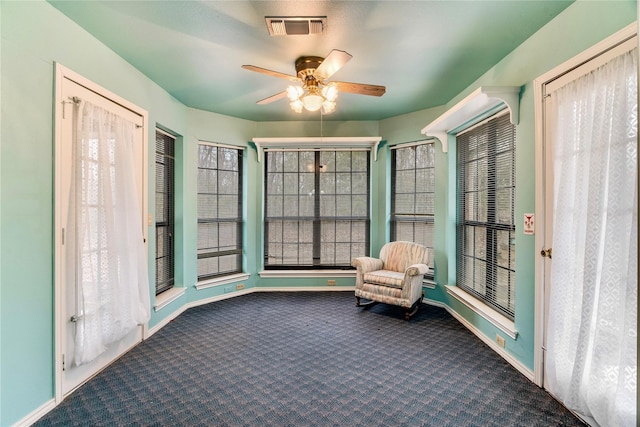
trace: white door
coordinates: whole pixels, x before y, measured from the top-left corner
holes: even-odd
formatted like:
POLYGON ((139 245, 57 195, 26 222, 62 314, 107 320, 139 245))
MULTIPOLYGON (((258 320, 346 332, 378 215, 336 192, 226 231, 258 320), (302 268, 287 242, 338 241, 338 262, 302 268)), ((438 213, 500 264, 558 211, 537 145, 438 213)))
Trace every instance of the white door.
POLYGON ((626 297, 638 291, 632 275, 634 246, 623 237, 633 235, 634 173, 631 160, 637 149, 637 98, 637 92, 633 51, 637 51, 637 36, 614 44, 587 61, 545 84, 543 88, 544 106, 543 182, 544 190, 544 245, 539 249, 544 265, 544 387, 591 425, 630 425, 635 422, 635 363, 631 348, 636 339, 629 340, 637 313, 626 297), (633 404, 628 403, 633 393, 633 404), (555 240, 557 247, 550 247, 555 240))
MULTIPOLYGON (((553 225, 554 211, 554 159, 553 154, 554 142, 551 130, 554 126, 555 115, 550 106, 550 94, 557 89, 576 79, 585 75, 625 52, 635 45, 637 49, 637 36, 599 54, 588 61, 544 85, 543 91, 544 103, 544 147, 543 151, 544 171, 543 177, 544 191, 544 243, 540 250, 539 256, 544 257, 544 305, 545 309, 544 320, 544 343, 543 350, 547 348, 547 337, 549 300, 551 280, 550 276, 553 259, 553 250, 552 245, 554 233, 553 225)), ((543 386, 547 388, 548 377, 543 376, 543 386)))
POLYGON ((65 236, 69 234, 66 229, 68 222, 71 179, 72 147, 74 132, 74 99, 82 99, 127 119, 140 127, 135 136, 136 187, 139 200, 141 225, 146 247, 147 230, 143 226, 146 215, 146 168, 145 129, 146 114, 142 116, 95 92, 77 83, 80 78, 69 78, 73 73, 59 66, 58 73, 65 76, 58 76, 56 100, 56 238, 56 327, 57 331, 56 378, 57 400, 61 399, 81 385, 142 340, 143 334, 143 326, 137 327, 122 339, 108 347, 106 351, 90 362, 79 366, 73 366, 74 342, 76 327, 78 291, 72 272, 67 268, 68 262, 65 249, 65 236))

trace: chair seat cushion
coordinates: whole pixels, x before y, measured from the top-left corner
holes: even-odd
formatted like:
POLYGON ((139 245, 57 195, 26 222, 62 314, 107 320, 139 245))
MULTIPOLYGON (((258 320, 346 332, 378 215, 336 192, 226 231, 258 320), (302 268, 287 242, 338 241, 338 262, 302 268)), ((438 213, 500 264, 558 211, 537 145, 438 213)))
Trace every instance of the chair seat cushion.
POLYGON ((402 289, 395 288, 387 286, 364 283, 362 289, 356 289, 356 296, 360 296, 372 300, 389 304, 404 306, 408 307, 412 304, 408 304, 408 300, 402 298, 402 289))
POLYGON ((367 283, 385 286, 398 289, 402 289, 404 277, 404 273, 397 272, 388 270, 377 270, 364 274, 364 282, 367 283))

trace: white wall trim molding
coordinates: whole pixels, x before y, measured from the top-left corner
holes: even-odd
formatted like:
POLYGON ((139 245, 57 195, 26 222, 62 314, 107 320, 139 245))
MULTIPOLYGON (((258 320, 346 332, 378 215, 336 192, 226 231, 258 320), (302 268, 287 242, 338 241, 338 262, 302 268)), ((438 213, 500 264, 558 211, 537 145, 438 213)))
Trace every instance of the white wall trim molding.
POLYGON ((162 319, 159 323, 154 326, 150 328, 146 328, 143 339, 146 340, 176 318, 181 314, 188 308, 186 304, 179 308, 169 315, 162 319))
POLYGON ((591 60, 597 57, 616 46, 631 38, 638 33, 638 21, 630 24, 613 34, 587 49, 570 59, 543 74, 534 80, 535 88, 547 83, 591 60))
POLYGON ((356 278, 356 270, 263 270, 258 273, 261 278, 356 278))
POLYGON ((479 299, 475 297, 456 286, 447 285, 446 288, 447 293, 459 301, 513 339, 517 339, 518 333, 515 328, 514 322, 492 308, 479 299))
POLYGON ((377 161, 377 155, 378 147, 382 140, 378 135, 377 137, 291 137, 253 138, 252 141, 255 144, 257 152, 257 161, 261 163, 262 153, 267 148, 298 149, 303 148, 312 149, 324 149, 328 148, 343 149, 365 148, 373 150, 373 160, 377 161))
POLYGON ((423 304, 433 305, 434 306, 443 308, 449 312, 452 316, 481 340, 500 356, 528 379, 535 383, 534 378, 534 373, 504 349, 484 334, 472 324, 446 304, 438 301, 428 299, 424 299, 423 304))
POLYGON ((516 359, 502 347, 498 346, 496 342, 491 339, 484 334, 472 324, 459 314, 446 305, 445 307, 449 312, 449 313, 481 340, 527 378, 534 383, 534 373, 516 359))
POLYGON ((45 415, 52 410, 57 406, 55 399, 51 399, 23 418, 17 422, 14 426, 17 427, 26 427, 30 426, 36 422, 45 415))
POLYGON ((188 309, 240 296, 260 292, 300 292, 351 291, 355 291, 355 286, 321 286, 319 287, 255 287, 223 294, 187 303, 169 315, 153 327, 146 329, 144 339, 147 339, 157 332, 188 309))
POLYGON ((422 284, 423 288, 431 289, 435 289, 437 286, 437 285, 433 280, 429 279, 424 279, 422 284))
POLYGON ((389 144, 388 146, 390 150, 393 150, 406 148, 423 145, 433 143, 435 143, 436 139, 435 137, 426 137, 423 139, 411 142, 404 142, 393 144, 389 144))
POLYGON ((448 152, 448 135, 466 123, 481 117, 486 113, 492 111, 503 104, 507 106, 510 114, 510 122, 516 126, 519 122, 519 97, 521 86, 481 86, 422 129, 421 133, 428 137, 435 137, 441 142, 443 152, 448 152))
POLYGON ((256 292, 315 292, 338 291, 355 291, 355 286, 319 286, 315 287, 264 287, 254 288, 256 292))
POLYGON ((235 145, 220 143, 212 141, 209 141, 204 139, 196 138, 198 143, 198 144, 203 145, 213 146, 215 147, 226 148, 245 151, 244 150, 248 147, 241 145, 235 145))
POLYGON ((234 283, 241 281, 245 281, 249 279, 251 275, 247 273, 239 273, 231 275, 219 277, 198 282, 195 286, 197 290, 201 290, 224 285, 234 283))
MULTIPOLYGON (((356 286, 326 286, 314 287, 304 286, 302 287, 254 287, 235 292, 222 294, 208 298, 190 302, 185 304, 166 317, 160 322, 151 328, 144 328, 144 339, 146 340, 183 313, 188 309, 244 295, 261 292, 320 292, 333 291, 340 292, 349 291, 353 292, 356 286)), ((527 378, 534 383, 534 377, 532 372, 502 348, 487 337, 479 330, 446 304, 441 302, 425 298, 423 304, 444 308, 448 312, 457 320, 527 378)), ((60 403, 52 399, 19 421, 16 426, 30 426, 56 407, 60 403)))
POLYGON ((156 296, 156 299, 154 305, 154 309, 156 312, 159 311, 171 303, 177 300, 185 294, 187 288, 181 287, 174 287, 163 292, 156 296))
POLYGON ((208 298, 190 302, 185 306, 185 310, 203 305, 228 299, 240 296, 249 294, 254 293, 256 288, 243 289, 243 290, 226 293, 208 298))

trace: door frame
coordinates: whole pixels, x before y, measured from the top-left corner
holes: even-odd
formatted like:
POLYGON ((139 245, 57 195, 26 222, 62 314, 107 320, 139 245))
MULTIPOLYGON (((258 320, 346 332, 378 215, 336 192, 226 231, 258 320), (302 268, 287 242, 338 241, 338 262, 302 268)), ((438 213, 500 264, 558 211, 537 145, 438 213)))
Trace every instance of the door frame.
MULTIPOLYGON (((113 93, 58 63, 55 63, 54 128, 54 342, 54 397, 56 405, 60 403, 66 395, 73 392, 73 389, 66 394, 63 391, 63 354, 65 350, 63 337, 65 325, 61 320, 64 307, 64 293, 63 280, 64 270, 62 254, 63 227, 61 199, 59 195, 64 163, 60 153, 62 145, 63 131, 62 121, 64 115, 71 114, 72 109, 68 100, 63 99, 63 83, 65 79, 69 80, 129 110, 142 117, 142 157, 142 189, 141 212, 143 220, 148 217, 148 112, 123 98, 113 93)), ((147 222, 143 221, 143 234, 145 251, 148 255, 148 228, 144 226, 147 222)), ((147 336, 148 324, 143 324, 141 337, 147 336)))
POLYGON ((541 250, 550 246, 551 228, 547 227, 545 219, 550 210, 549 204, 553 200, 547 200, 547 179, 552 172, 551 167, 547 167, 548 144, 545 140, 545 125, 546 121, 544 108, 545 86, 549 83, 596 58, 616 46, 637 35, 638 31, 638 22, 636 21, 572 58, 559 65, 535 79, 533 83, 534 97, 535 139, 535 184, 536 188, 535 205, 536 228, 535 233, 535 293, 534 326, 535 330, 534 341, 534 382, 540 387, 544 387, 544 360, 546 337, 546 316, 547 310, 545 286, 550 267, 550 260, 539 255, 541 250))

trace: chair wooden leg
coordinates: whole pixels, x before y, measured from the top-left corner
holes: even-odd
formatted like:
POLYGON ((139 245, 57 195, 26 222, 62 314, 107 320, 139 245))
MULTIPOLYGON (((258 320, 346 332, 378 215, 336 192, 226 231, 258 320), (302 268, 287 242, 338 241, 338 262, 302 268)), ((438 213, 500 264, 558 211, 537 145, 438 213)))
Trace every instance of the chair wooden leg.
POLYGON ((412 316, 416 313, 418 309, 416 305, 414 304, 413 306, 406 309, 405 312, 405 320, 408 321, 410 320, 411 316, 412 316))
POLYGON ((406 321, 410 320, 410 317, 414 315, 419 309, 422 303, 424 296, 424 292, 419 299, 413 305, 405 310, 405 319, 406 321))
POLYGON ((356 296, 356 301, 357 299, 356 306, 357 307, 369 307, 373 305, 377 304, 377 301, 370 301, 366 303, 361 303, 360 299, 361 298, 356 296))

